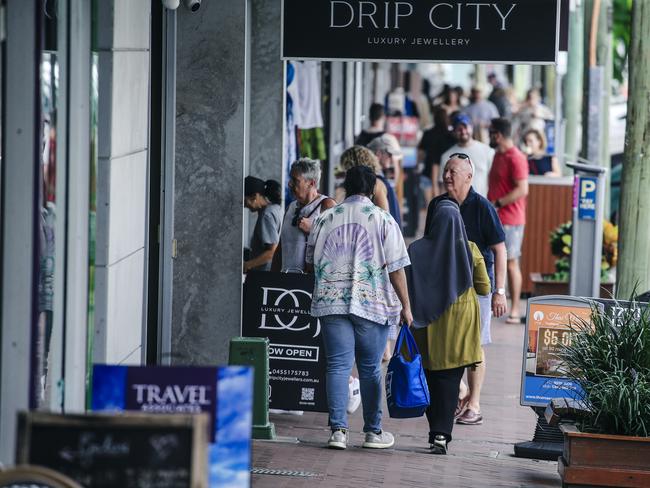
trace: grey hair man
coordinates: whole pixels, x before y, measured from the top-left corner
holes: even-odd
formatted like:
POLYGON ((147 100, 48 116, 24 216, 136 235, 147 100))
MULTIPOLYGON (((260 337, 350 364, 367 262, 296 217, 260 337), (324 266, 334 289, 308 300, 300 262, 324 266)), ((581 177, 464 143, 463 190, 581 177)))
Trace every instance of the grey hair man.
MULTIPOLYGON (((458 203, 469 240, 475 243, 483 255, 492 286, 492 293, 484 296, 479 296, 479 303, 481 311, 481 346, 491 343, 490 327, 491 323, 491 312, 496 318, 501 316, 507 312, 507 304, 505 295, 506 261, 505 233, 494 206, 484 197, 477 193, 472 186, 474 167, 472 160, 466 153, 459 152, 449 155, 445 164, 443 177, 446 193, 435 198, 429 204, 425 227, 425 235, 430 228, 436 206, 442 199, 453 199, 458 203)), ((477 425, 484 422, 480 407, 480 394, 486 371, 485 357, 483 353, 483 361, 474 369, 468 369, 469 394, 460 400, 456 422, 468 425, 477 425)))
POLYGON ((280 242, 273 257, 271 271, 303 271, 305 264, 305 248, 312 224, 321 212, 335 205, 335 201, 327 196, 319 193, 319 186, 321 175, 320 162, 309 158, 300 158, 292 164, 290 171, 289 187, 296 199, 287 207, 281 229, 280 242))

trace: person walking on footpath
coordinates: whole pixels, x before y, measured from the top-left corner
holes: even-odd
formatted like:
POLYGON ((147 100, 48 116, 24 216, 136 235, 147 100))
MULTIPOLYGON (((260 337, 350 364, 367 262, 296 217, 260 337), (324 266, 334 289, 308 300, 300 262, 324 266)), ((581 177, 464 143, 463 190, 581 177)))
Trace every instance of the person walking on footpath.
MULTIPOLYGON (((295 199, 287 208, 282 225, 280 242, 275 252, 272 265, 272 271, 292 272, 304 272, 307 241, 313 224, 321 212, 335 206, 336 202, 331 198, 318 192, 321 175, 320 161, 307 158, 300 158, 291 165, 289 186, 295 199)), ((349 398, 347 408, 348 413, 353 413, 360 406, 360 387, 358 378, 350 375, 349 382, 349 398)))
POLYGON ((378 103, 372 103, 369 109, 369 114, 370 128, 362 130, 355 140, 355 145, 366 146, 375 138, 381 136, 385 131, 385 123, 386 121, 384 108, 382 104, 378 103))
POLYGON ((452 119, 453 131, 456 140, 456 144, 447 149, 441 156, 442 163, 448 161, 451 155, 457 153, 463 153, 468 155, 471 159, 473 167, 472 185, 475 191, 484 197, 487 195, 488 187, 488 176, 492 163, 495 152, 490 146, 473 138, 473 127, 470 118, 464 114, 458 114, 452 119))
POLYGON ((425 236, 411 244, 408 251, 412 263, 406 270, 409 294, 412 305, 414 336, 421 355, 430 393, 431 402, 426 412, 429 429, 429 442, 433 454, 446 454, 448 445, 451 440, 460 383, 466 367, 474 367, 482 361, 480 334, 480 311, 477 294, 486 295, 490 292, 490 282, 482 255, 477 246, 467 239, 465 228, 458 205, 451 200, 442 200, 437 204, 433 213, 429 230, 425 236))
POLYGON ((410 325, 412 320, 404 269, 410 262, 399 227, 389 213, 374 205, 370 199, 376 180, 374 172, 369 167, 359 166, 347 170, 344 185, 347 197, 342 203, 322 213, 315 223, 309 238, 306 258, 308 271, 313 267, 315 278, 311 314, 321 320, 327 363, 327 396, 331 434, 328 441, 329 448, 346 449, 348 440, 348 422, 346 408, 348 397, 348 379, 355 359, 359 373, 365 437, 362 447, 380 449, 393 447, 395 441, 392 434, 382 429, 382 403, 381 359, 386 342, 389 326, 400 321, 410 325))
POLYGON ((520 299, 522 284, 522 277, 519 261, 524 234, 526 219, 526 199, 528 192, 528 162, 526 157, 514 144, 511 134, 512 129, 509 120, 502 118, 497 118, 492 120, 490 128, 490 144, 496 151, 489 177, 488 199, 494 206, 504 227, 507 256, 507 267, 508 283, 511 299, 511 310, 506 322, 513 324, 520 323, 520 299))
POLYGON ((281 186, 276 180, 265 181, 253 176, 246 176, 244 183, 244 205, 252 212, 257 213, 257 219, 250 242, 250 259, 243 263, 243 272, 246 273, 251 270, 262 271, 270 270, 273 257, 280 238, 280 231, 282 220, 281 195, 281 186))
POLYGON ((472 186, 474 165, 472 159, 464 153, 451 154, 444 167, 444 178, 446 193, 435 199, 429 205, 425 227, 425 234, 431 232, 436 206, 442 201, 452 199, 459 204, 468 239, 478 247, 484 259, 491 286, 488 294, 478 296, 481 319, 480 329, 481 333, 481 353, 483 360, 475 368, 466 370, 469 388, 461 381, 461 390, 455 415, 457 423, 469 425, 477 425, 483 422, 480 404, 481 391, 486 372, 486 367, 484 346, 491 343, 491 316, 499 317, 507 312, 507 304, 505 294, 506 270, 506 251, 504 230, 493 205, 484 197, 478 194, 472 186))
MULTIPOLYGON (((401 216, 396 194, 388 179, 384 176, 383 171, 378 158, 373 151, 365 147, 355 145, 343 152, 340 158, 340 166, 347 171, 354 166, 365 166, 370 168, 375 174, 377 178, 371 199, 374 204, 387 211, 391 214, 401 230, 401 216)), ((394 342, 397 338, 397 325, 392 325, 389 330, 387 341, 382 359, 384 361, 389 361, 392 354, 394 342)))

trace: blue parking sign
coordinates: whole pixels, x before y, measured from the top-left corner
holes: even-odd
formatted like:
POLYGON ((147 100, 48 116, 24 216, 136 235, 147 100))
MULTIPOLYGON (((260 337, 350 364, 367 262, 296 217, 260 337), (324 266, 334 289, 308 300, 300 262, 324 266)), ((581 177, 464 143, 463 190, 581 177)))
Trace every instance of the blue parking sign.
POLYGON ((597 177, 591 177, 581 176, 579 177, 578 192, 578 219, 583 220, 596 220, 597 177))

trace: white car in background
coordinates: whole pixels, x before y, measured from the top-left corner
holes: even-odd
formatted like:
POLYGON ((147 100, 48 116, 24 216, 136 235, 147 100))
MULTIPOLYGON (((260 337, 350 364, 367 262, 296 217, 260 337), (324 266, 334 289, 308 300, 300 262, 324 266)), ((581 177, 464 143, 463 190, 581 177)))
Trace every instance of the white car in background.
MULTIPOLYGON (((613 159, 618 159, 622 160, 622 155, 624 150, 626 123, 627 109, 627 103, 624 99, 619 101, 614 101, 610 104, 609 117, 609 127, 607 128, 609 136, 609 144, 610 154, 613 159)), ((613 160, 612 165, 615 164, 613 160)))

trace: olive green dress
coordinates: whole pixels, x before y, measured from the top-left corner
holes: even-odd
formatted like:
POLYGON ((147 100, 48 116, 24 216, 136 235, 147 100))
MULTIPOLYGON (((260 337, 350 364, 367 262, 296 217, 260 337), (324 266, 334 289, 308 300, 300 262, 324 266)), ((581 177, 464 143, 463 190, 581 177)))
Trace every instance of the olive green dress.
POLYGON ((413 334, 423 361, 423 368, 434 371, 451 369, 478 363, 482 360, 480 337, 480 312, 477 294, 485 295, 491 292, 491 286, 483 258, 478 248, 473 242, 469 242, 473 258, 473 285, 456 300, 441 316, 426 327, 415 330, 413 334))

